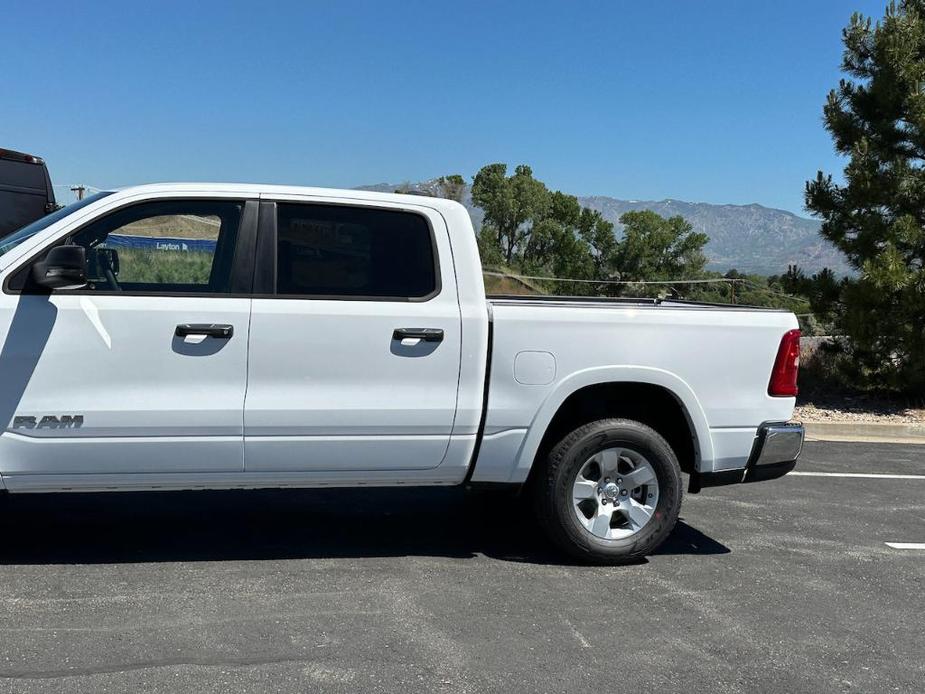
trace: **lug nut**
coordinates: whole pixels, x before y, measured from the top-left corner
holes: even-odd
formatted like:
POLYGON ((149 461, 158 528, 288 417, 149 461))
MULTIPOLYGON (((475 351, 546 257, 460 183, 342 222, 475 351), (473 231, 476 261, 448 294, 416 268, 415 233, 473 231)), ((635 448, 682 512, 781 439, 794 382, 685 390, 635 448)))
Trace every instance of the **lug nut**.
POLYGON ((618 478, 616 481, 617 485, 622 484, 622 478, 618 478))
POLYGON ((624 496, 626 496, 628 492, 625 489, 621 491, 621 495, 624 496))
POLYGON ((609 483, 610 482, 610 478, 609 477, 605 477, 604 481, 605 483, 609 483))

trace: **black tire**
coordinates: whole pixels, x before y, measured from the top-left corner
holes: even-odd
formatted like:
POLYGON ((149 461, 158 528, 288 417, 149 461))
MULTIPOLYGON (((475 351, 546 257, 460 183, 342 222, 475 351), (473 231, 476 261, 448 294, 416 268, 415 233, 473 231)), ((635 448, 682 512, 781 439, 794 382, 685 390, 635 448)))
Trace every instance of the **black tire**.
POLYGON ((609 565, 637 562, 655 550, 668 536, 676 523, 680 509, 683 490, 681 472, 675 453, 662 436, 646 425, 628 419, 605 419, 583 425, 567 435, 549 451, 535 480, 534 494, 539 519, 550 538, 559 548, 586 563, 609 565), (585 462, 601 450, 616 446, 632 449, 643 455, 654 469, 659 487, 658 501, 652 518, 635 534, 623 539, 611 540, 595 536, 580 524, 573 508, 572 484, 585 462))

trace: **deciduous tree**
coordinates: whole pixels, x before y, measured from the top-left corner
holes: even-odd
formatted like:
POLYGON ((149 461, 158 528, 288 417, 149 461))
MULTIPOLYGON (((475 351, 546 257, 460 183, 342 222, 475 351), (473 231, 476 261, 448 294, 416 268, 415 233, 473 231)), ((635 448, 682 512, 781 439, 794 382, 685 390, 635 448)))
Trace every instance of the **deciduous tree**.
POLYGON ((622 280, 651 280, 695 278, 702 274, 706 261, 703 248, 709 239, 706 234, 693 231, 692 225, 680 216, 665 218, 650 210, 626 212, 619 219, 625 228, 624 238, 618 245, 615 256, 616 265, 622 280))
POLYGON ((518 165, 513 175, 508 178, 506 164, 494 163, 483 167, 473 179, 472 194, 473 202, 484 211, 483 232, 487 229, 494 234, 495 240, 505 262, 510 265, 515 259, 515 251, 523 252, 527 235, 532 224, 545 218, 549 204, 549 191, 542 182, 534 178, 530 166, 518 165))

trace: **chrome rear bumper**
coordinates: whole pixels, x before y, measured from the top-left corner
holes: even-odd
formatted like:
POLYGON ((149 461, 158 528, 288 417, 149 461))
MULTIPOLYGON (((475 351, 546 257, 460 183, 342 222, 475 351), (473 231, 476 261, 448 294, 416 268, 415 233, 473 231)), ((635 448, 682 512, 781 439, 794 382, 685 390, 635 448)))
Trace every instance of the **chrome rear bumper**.
POLYGON ((805 432, 802 423, 769 423, 762 425, 759 429, 755 444, 747 467, 758 467, 796 461, 802 450, 805 432))
POLYGON ((805 433, 803 425, 799 423, 771 422, 760 425, 758 429, 751 453, 745 468, 695 474, 691 476, 689 491, 695 493, 702 487, 718 486, 730 484, 762 481, 779 478, 792 471, 802 450, 805 433))

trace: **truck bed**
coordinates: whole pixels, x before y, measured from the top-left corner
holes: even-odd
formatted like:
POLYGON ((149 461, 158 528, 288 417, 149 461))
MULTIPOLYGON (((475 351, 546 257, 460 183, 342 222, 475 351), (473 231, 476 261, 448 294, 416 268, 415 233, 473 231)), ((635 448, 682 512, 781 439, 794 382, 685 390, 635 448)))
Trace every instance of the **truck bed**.
POLYGON ((570 394, 599 383, 640 382, 664 389, 680 402, 697 438, 697 467, 702 473, 744 468, 759 426, 768 421, 786 421, 791 415, 794 399, 769 396, 768 385, 778 348, 784 334, 798 326, 794 315, 787 311, 758 307, 651 298, 613 298, 495 295, 487 297, 492 329, 487 410, 482 451, 473 479, 477 481, 524 481, 537 443, 532 440, 543 427, 535 426, 547 410, 554 412, 570 394), (495 459, 506 465, 517 454, 521 463, 512 477, 510 468, 494 469, 495 459))

